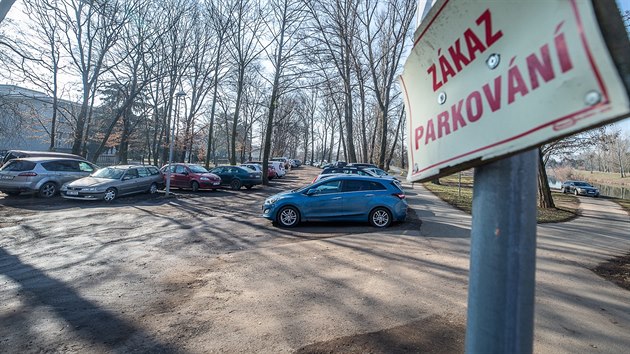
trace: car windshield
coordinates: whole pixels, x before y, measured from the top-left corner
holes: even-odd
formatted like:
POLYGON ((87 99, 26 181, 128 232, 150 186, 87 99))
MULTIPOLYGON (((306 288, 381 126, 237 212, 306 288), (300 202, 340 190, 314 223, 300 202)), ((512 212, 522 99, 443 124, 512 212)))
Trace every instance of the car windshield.
POLYGON ((208 173, 208 170, 202 166, 198 165, 188 165, 189 169, 194 173, 208 173))
POLYGON ((580 187, 591 187, 593 186, 588 183, 584 182, 575 182, 574 185, 580 187))
POLYGON ((123 176, 124 172, 124 170, 115 168, 108 167, 100 170, 92 174, 92 177, 98 178, 113 179, 119 179, 123 176))

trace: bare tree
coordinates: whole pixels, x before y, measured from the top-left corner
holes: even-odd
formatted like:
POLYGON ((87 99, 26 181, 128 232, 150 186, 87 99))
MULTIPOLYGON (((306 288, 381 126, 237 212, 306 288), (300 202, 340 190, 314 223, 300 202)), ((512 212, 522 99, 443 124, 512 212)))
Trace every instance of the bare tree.
POLYGON ((364 0, 360 20, 365 29, 362 48, 364 55, 367 57, 374 91, 379 108, 378 117, 380 129, 380 150, 378 156, 378 164, 381 169, 385 167, 387 157, 386 153, 389 132, 388 127, 389 114, 393 95, 393 89, 397 75, 401 68, 403 55, 408 44, 409 36, 412 30, 411 24, 415 14, 417 1, 413 0, 391 0, 384 6, 373 0, 364 0))
POLYGON ((54 1, 56 22, 65 35, 61 42, 65 52, 69 55, 73 71, 80 77, 81 89, 80 110, 75 122, 72 152, 76 154, 84 154, 86 139, 94 103, 95 96, 101 76, 109 70, 113 65, 106 65, 107 57, 111 49, 119 39, 122 29, 129 19, 135 4, 120 0, 111 0, 96 2, 87 2, 80 0, 54 1))
MULTIPOLYGON (((266 125, 263 153, 263 171, 267 171, 271 150, 271 144, 275 113, 282 95, 288 91, 288 87, 293 77, 291 73, 297 63, 299 53, 300 40, 299 36, 301 24, 306 20, 306 15, 304 2, 297 0, 270 0, 269 5, 270 10, 265 23, 271 36, 271 43, 266 50, 267 57, 271 62, 274 72, 266 125)), ((268 184, 267 174, 263 172, 263 183, 268 184)))
POLYGON ((232 122, 232 131, 230 149, 230 163, 236 165, 236 141, 240 116, 241 102, 245 81, 245 75, 248 66, 258 59, 261 50, 258 44, 258 38, 261 34, 263 22, 260 9, 258 3, 252 0, 234 0, 234 4, 230 16, 230 20, 233 24, 230 35, 230 44, 227 48, 233 59, 235 64, 236 76, 236 95, 234 112, 232 122))

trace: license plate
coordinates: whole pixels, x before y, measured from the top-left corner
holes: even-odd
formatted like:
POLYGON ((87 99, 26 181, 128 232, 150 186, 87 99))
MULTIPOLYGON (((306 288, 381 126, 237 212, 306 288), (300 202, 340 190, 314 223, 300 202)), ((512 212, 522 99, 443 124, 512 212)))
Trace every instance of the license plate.
POLYGON ((2 175, 1 177, 0 175, 0 179, 7 180, 11 180, 15 177, 14 176, 8 175, 2 175))
POLYGON ((214 186, 219 185, 220 185, 220 182, 214 182, 213 185, 216 185, 214 186))
POLYGON ((79 194, 78 191, 67 191, 66 194, 68 195, 72 195, 77 196, 79 194))

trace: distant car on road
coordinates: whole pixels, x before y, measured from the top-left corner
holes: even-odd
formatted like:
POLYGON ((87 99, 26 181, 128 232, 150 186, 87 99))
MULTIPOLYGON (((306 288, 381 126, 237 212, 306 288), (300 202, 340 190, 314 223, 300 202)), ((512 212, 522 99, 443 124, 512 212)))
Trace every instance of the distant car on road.
POLYGON ((0 191, 12 196, 16 196, 23 192, 30 193, 37 193, 39 197, 48 198, 55 196, 63 184, 89 175, 98 169, 97 166, 81 159, 53 157, 31 157, 29 158, 19 158, 10 160, 0 168, 0 191))
POLYGON ((201 189, 206 189, 215 190, 220 188, 221 181, 220 177, 210 172, 202 166, 196 164, 178 163, 163 166, 161 170, 166 179, 167 169, 170 169, 171 177, 170 186, 176 188, 180 188, 191 189, 195 192, 201 189))
POLYGON ((64 184, 61 189, 62 197, 69 199, 94 200, 104 200, 107 202, 111 202, 119 196, 145 192, 153 194, 157 193, 158 189, 163 187, 164 180, 163 176, 158 168, 154 166, 134 165, 119 165, 104 168, 99 170, 90 176, 68 183, 64 184))
POLYGON ((238 190, 243 186, 249 189, 256 185, 262 185, 262 173, 250 169, 246 167, 234 166, 219 166, 212 169, 210 172, 218 175, 221 179, 221 185, 229 185, 231 189, 238 190))
POLYGON ((595 197, 599 197, 599 189, 584 181, 567 181, 562 184, 561 189, 563 193, 572 193, 576 195, 582 195, 595 197))
POLYGON ((263 217, 273 221, 283 227, 292 227, 304 221, 349 221, 368 222, 375 227, 382 228, 390 226, 393 221, 405 221, 407 213, 407 204, 404 193, 394 181, 379 178, 354 175, 336 175, 300 189, 277 194, 266 199, 263 205, 263 217))

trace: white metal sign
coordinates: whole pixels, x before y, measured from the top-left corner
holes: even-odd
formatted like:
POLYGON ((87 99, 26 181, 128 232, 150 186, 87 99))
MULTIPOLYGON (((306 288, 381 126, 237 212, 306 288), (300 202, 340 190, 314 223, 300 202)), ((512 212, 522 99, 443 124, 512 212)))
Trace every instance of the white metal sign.
POLYGON ((416 33, 414 47, 406 63, 400 81, 404 92, 409 131, 409 181, 421 181, 483 163, 483 161, 512 153, 628 115, 630 111, 627 93, 602 38, 590 1, 578 0, 547 0, 543 2, 519 1, 467 1, 441 0, 436 3, 416 33))

